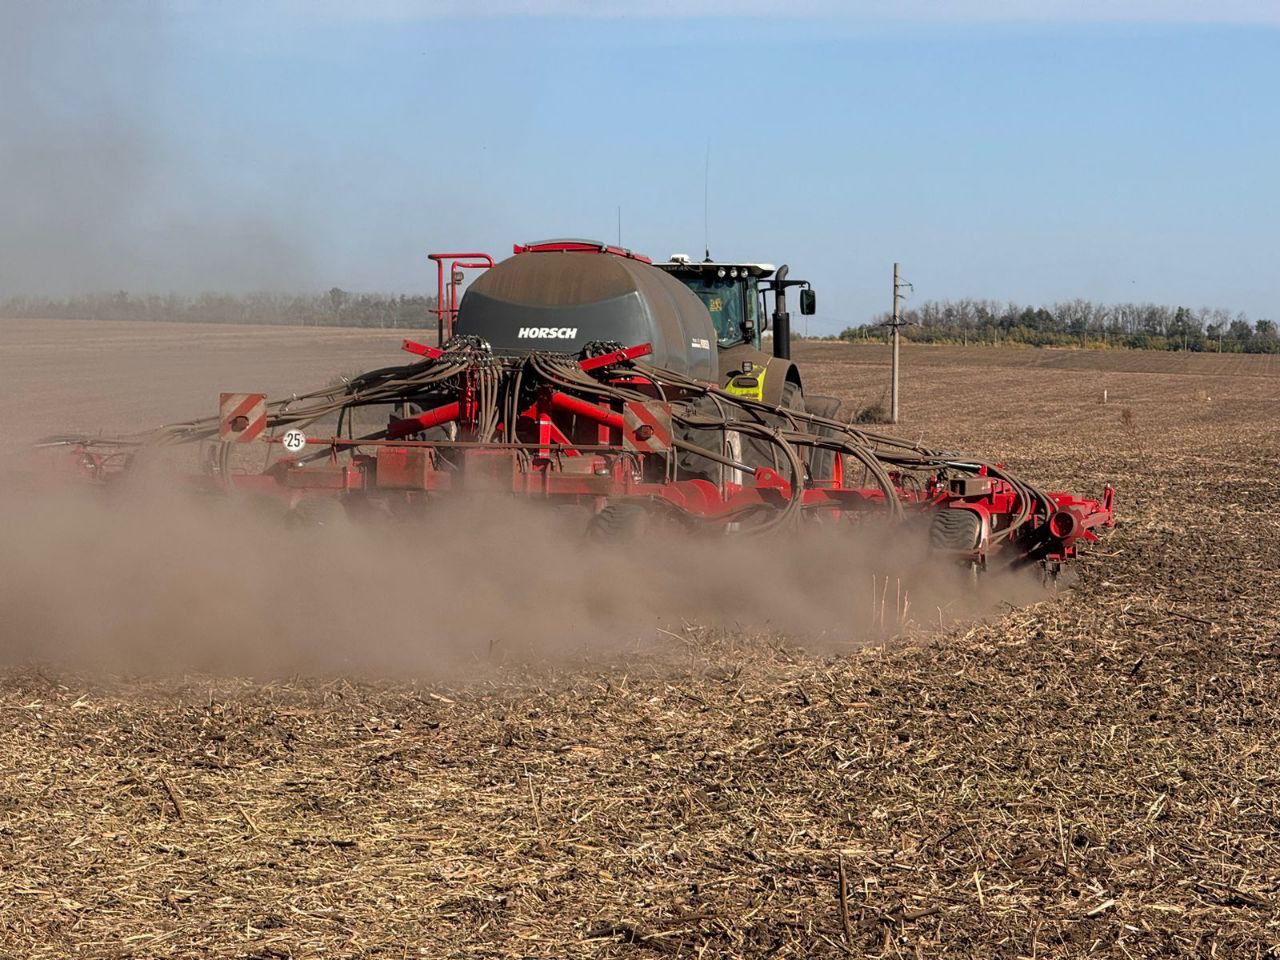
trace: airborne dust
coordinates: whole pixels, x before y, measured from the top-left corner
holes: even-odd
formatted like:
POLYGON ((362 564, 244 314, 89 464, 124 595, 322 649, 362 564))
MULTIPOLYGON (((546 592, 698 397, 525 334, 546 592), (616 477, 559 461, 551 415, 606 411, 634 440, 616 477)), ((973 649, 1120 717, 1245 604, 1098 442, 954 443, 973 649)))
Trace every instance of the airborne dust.
POLYGON ((314 204, 262 149, 249 128, 221 128, 212 136, 192 118, 211 113, 211 104, 178 98, 172 78, 180 68, 178 31, 170 5, 141 0, 112 3, 85 3, 72 0, 0 0, 0 231, 0 298, 128 290, 132 292, 290 290, 313 284, 314 204))
POLYGON ((833 653, 970 616, 1031 588, 1029 582, 990 582, 977 592, 960 571, 928 561, 919 530, 868 528, 852 535, 847 526, 812 527, 786 535, 733 539, 663 531, 620 544, 584 538, 586 514, 542 509, 502 499, 444 504, 410 517, 375 514, 355 520, 332 504, 298 522, 275 500, 197 497, 179 492, 161 476, 111 491, 10 492, 0 504, 8 560, 0 586, 0 656, 5 660, 147 674, 190 670, 250 675, 329 674, 456 680, 488 674, 493 669, 633 662, 680 664, 688 659, 707 628, 833 653))
POLYGON ((0 321, 0 507, 0 663, 59 662, 72 668, 149 673, 193 670, 256 675, 353 675, 457 680, 562 665, 649 665, 670 670, 728 655, 739 642, 800 644, 813 651, 842 652, 901 633, 918 633, 1036 596, 1037 585, 988 578, 976 593, 963 573, 919 554, 925 538, 919 531, 814 527, 790 536, 723 538, 663 534, 627 544, 601 544, 582 537, 583 519, 500 500, 434 506, 417 518, 372 515, 352 523, 331 514, 320 522, 290 523, 280 502, 192 497, 162 472, 114 491, 53 489, 24 471, 31 441, 56 432, 124 433, 213 412, 219 390, 264 390, 272 397, 330 382, 338 372, 376 367, 395 357, 401 333, 70 321, 0 321))
MULTIPOLYGON (((436 508, 420 520, 288 524, 279 510, 254 503, 187 499, 164 481, 133 485, 108 497, 47 490, 7 479, 0 497, 0 663, 51 662, 129 672, 329 673, 458 678, 501 666, 643 657, 679 661, 707 628, 836 651, 991 609, 1014 588, 1002 582, 979 597, 959 573, 923 561, 904 531, 867 531, 859 538, 817 529, 789 537, 734 540, 663 535, 623 545, 588 542, 567 518, 501 501, 436 508)), ((216 184, 198 143, 182 137, 175 122, 190 106, 165 102, 168 26, 162 5, 89 5, 55 1, 5 4, 0 29, 0 124, 17 134, 1 143, 0 295, 111 289, 284 289, 311 282, 311 251, 295 242, 310 232, 280 181, 232 196, 216 184)), ((14 321, 5 324, 0 357, 0 450, 8 457, 37 435, 71 429, 137 430, 184 414, 208 412, 219 389, 295 390, 395 353, 390 339, 377 349, 313 331, 284 344, 275 333, 14 321)))

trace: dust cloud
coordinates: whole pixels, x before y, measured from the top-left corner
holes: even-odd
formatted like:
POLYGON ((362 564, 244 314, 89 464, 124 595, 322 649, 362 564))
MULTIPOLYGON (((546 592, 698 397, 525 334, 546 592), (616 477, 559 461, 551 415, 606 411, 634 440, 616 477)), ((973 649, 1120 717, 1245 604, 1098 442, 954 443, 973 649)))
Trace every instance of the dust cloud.
POLYGON ((176 44, 167 4, 143 0, 93 4, 69 0, 0 0, 0 247, 0 296, 70 294, 122 289, 190 292, 300 289, 312 280, 301 198, 291 198, 289 181, 257 185, 263 175, 250 134, 223 133, 213 149, 195 128, 204 105, 173 101, 176 44), (240 182, 233 186, 224 182, 228 168, 240 182))
POLYGON ((407 516, 374 513, 354 518, 332 501, 297 521, 276 498, 194 497, 151 482, 105 492, 11 492, 0 501, 5 548, 0 580, 0 662, 49 664, 110 672, 161 674, 184 671, 256 676, 335 675, 452 681, 545 666, 601 666, 634 656, 657 662, 695 656, 687 624, 776 640, 820 652, 845 653, 871 641, 980 614, 1030 585, 991 580, 978 592, 962 573, 924 555, 922 538, 907 528, 851 533, 847 524, 759 538, 708 538, 664 530, 625 544, 584 538, 585 515, 518 505, 508 499, 452 503, 407 516))

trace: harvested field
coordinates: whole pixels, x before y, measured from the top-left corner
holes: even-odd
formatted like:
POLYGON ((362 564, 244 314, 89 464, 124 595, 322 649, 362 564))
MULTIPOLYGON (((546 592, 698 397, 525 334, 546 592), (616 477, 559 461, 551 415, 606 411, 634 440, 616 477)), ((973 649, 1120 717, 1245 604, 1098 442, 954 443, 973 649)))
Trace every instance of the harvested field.
MULTIPOLYGON (((569 672, 505 673, 449 688, 406 679, 267 682, 196 676, 160 681, 7 668, 0 691, 0 955, 40 957, 409 957, 881 956, 886 957, 1280 957, 1280 519, 1280 369, 1266 357, 906 347, 904 431, 938 445, 987 453, 1049 486, 1092 492, 1116 484, 1121 526, 1092 553, 1075 588, 1032 606, 838 655, 808 653, 783 635, 687 626, 678 640, 688 656, 661 669, 614 664, 569 672)), ((0 376, 8 447, 55 429, 130 428, 210 412, 219 389, 295 389, 386 361, 401 333, 0 321, 0 376)), ((809 389, 862 405, 881 399, 886 357, 882 347, 803 344, 809 389)), ((746 573, 767 585, 768 563, 746 573)))

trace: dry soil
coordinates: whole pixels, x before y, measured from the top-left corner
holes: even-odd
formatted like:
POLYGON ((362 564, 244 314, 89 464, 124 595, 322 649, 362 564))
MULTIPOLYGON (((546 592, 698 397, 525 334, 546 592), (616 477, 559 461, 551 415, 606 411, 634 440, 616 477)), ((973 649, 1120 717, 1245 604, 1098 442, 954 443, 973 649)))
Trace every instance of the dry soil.
MULTIPOLYGON (((431 684, 406 677, 256 681, 201 675, 149 679, 6 667, 0 699, 0 954, 17 957, 649 956, 1122 957, 1280 956, 1280 728, 1278 714, 1280 367, 1270 358, 1086 351, 907 347, 902 432, 939 446, 988 454, 1046 485, 1094 492, 1115 483, 1121 524, 1089 557, 1073 590, 993 616, 846 652, 809 653, 779 629, 679 627, 688 662, 657 670, 612 663, 565 670, 495 671, 470 684, 431 684)), ((295 390, 393 358, 400 334, 362 331, 0 321, 0 383, 6 447, 57 429, 125 429, 210 413, 220 390, 295 390)), ((885 354, 878 346, 800 345, 810 392, 836 394, 858 407, 884 398, 885 354)), ((26 562, 21 551, 5 550, 0 577, 26 562)), ((768 585, 771 559, 760 556, 750 575, 768 585)), ((13 628, 0 619, 0 644, 14 648, 13 628)))

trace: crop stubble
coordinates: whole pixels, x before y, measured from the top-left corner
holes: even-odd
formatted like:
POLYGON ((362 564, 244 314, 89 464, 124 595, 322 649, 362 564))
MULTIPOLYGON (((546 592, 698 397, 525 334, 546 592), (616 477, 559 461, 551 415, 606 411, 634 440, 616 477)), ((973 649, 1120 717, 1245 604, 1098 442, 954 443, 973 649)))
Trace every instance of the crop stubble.
MULTIPOLYGON (((605 668, 503 677, 451 689, 403 681, 124 680, 8 670, 0 695, 0 953, 30 956, 885 956, 890 957, 1275 956, 1280 942, 1280 829, 1277 706, 1277 419, 1280 373, 1260 358, 907 347, 904 431, 938 444, 996 455, 1044 484, 1097 492, 1106 480, 1118 486, 1121 527, 1093 552, 1073 590, 1027 608, 839 656, 807 654, 779 636, 684 627, 689 662, 676 670, 605 668)), ((299 348, 269 332, 104 325, 96 348, 72 345, 69 335, 0 324, 6 412, 25 411, 5 439, 94 422, 97 404, 77 394, 70 425, 57 408, 72 382, 91 382, 106 419, 200 415, 213 401, 182 389, 253 389, 255 383, 221 381, 245 361, 270 390, 376 364, 397 336, 331 330, 299 348), (141 382, 144 395, 116 396, 125 384, 141 382)), ((878 398, 885 373, 880 348, 805 344, 812 390, 864 403, 878 398)))

